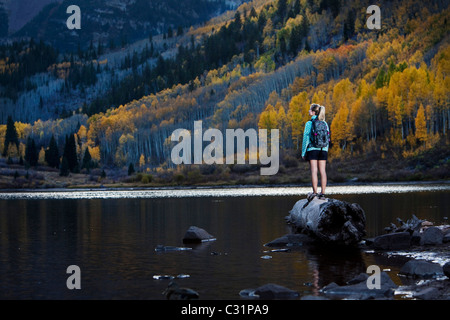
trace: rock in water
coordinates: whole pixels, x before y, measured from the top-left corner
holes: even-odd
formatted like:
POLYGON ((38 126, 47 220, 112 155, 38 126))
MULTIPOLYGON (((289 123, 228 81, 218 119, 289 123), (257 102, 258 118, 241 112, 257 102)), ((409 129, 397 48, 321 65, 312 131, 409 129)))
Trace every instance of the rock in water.
POLYGON ((199 298, 199 294, 195 291, 189 288, 187 288, 179 287, 177 283, 171 281, 166 289, 163 293, 169 301, 170 299, 175 300, 188 300, 197 299, 199 298))
POLYGON ((184 247, 167 246, 161 245, 157 245, 157 246, 155 249, 156 252, 161 252, 178 251, 183 251, 192 250, 192 248, 184 247))
POLYGON ((442 244, 444 235, 441 230, 437 227, 428 227, 423 233, 420 242, 421 245, 435 245, 442 244))
POLYGON ((396 233, 391 233, 378 236, 372 239, 367 239, 366 244, 370 247, 377 250, 397 250, 406 249, 410 247, 411 243, 411 236, 409 232, 400 232, 396 233))
POLYGON ((262 299, 264 300, 279 299, 291 299, 296 298, 300 295, 295 291, 287 288, 276 284, 269 283, 260 287, 255 290, 255 294, 259 296, 261 300, 262 299))
POLYGON ((245 289, 240 291, 239 296, 246 298, 258 298, 264 300, 283 299, 281 300, 295 299, 299 297, 299 293, 295 291, 279 285, 271 283, 269 283, 255 289, 245 289))
POLYGON ((443 268, 438 264, 426 261, 418 260, 410 260, 402 267, 399 273, 400 275, 404 275, 409 277, 418 278, 427 278, 438 277, 444 275, 443 268))
POLYGON ((323 242, 341 245, 354 245, 360 242, 365 234, 365 226, 366 220, 364 211, 358 204, 332 199, 323 200, 315 198, 309 202, 306 199, 298 201, 290 212, 290 215, 286 218, 287 222, 293 225, 296 232, 307 234, 323 242))
POLYGON ((363 300, 367 299, 388 298, 392 297, 394 295, 394 291, 398 286, 394 283, 386 272, 381 272, 380 277, 380 287, 371 289, 368 286, 367 282, 368 278, 368 274, 361 274, 348 282, 348 285, 340 286, 335 283, 332 283, 319 290, 323 293, 328 297, 339 298, 341 299, 354 297, 354 299, 363 300))
POLYGON ((447 262, 443 267, 443 271, 445 275, 449 278, 450 278, 450 262, 447 262))
POLYGON ((268 243, 264 244, 264 246, 271 247, 299 247, 305 245, 303 244, 308 244, 314 241, 312 238, 304 234, 287 234, 268 243))
POLYGON ((183 243, 199 243, 208 241, 212 241, 216 240, 216 238, 207 232, 205 230, 195 226, 191 226, 186 232, 184 237, 183 239, 183 243))

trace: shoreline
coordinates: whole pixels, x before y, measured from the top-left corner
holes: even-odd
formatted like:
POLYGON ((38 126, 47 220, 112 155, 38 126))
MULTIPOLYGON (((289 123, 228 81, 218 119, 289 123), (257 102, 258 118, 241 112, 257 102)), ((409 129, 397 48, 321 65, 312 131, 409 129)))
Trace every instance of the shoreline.
MULTIPOLYGON (((65 187, 45 188, 8 188, 0 189, 0 193, 40 192, 67 192, 71 191, 75 192, 84 191, 148 191, 171 190, 206 190, 237 189, 280 188, 307 188, 311 185, 307 183, 295 184, 290 183, 288 184, 228 184, 206 185, 177 185, 145 186, 130 184, 129 186, 123 185, 85 185, 87 186, 77 185, 65 187)), ((372 186, 397 186, 402 185, 406 186, 425 185, 450 185, 450 180, 431 180, 427 181, 391 181, 369 182, 343 182, 328 184, 327 188, 339 187, 372 186)))

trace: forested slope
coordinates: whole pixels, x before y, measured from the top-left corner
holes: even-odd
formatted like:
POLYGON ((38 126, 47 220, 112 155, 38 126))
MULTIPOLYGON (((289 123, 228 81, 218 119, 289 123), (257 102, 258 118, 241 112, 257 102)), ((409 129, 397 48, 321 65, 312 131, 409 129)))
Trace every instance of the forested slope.
MULTIPOLYGON (((63 120, 38 121, 30 124, 16 123, 23 145, 28 136, 34 139, 37 145, 46 149, 53 134, 62 148, 66 134, 75 134, 80 164, 87 150, 100 166, 125 168, 132 164, 140 169, 151 168, 170 169, 173 165, 170 160, 171 143, 168 138, 176 128, 192 129, 194 120, 203 120, 203 128, 212 127, 224 130, 228 128, 255 128, 280 129, 282 164, 289 166, 298 153, 310 102, 319 103, 327 108, 327 121, 331 127, 333 143, 330 160, 355 159, 391 159, 405 163, 435 148, 448 150, 450 121, 450 96, 449 89, 450 57, 449 26, 450 10, 446 1, 384 1, 379 4, 382 11, 382 30, 371 30, 366 27, 368 1, 296 1, 252 1, 241 6, 228 21, 217 21, 187 32, 177 42, 176 50, 154 56, 154 64, 142 67, 138 56, 128 61, 130 67, 122 66, 131 73, 127 82, 118 82, 106 96, 83 108, 76 115, 63 120), (124 89, 130 94, 128 98, 118 98, 117 90, 124 89)), ((449 155, 447 150, 432 165, 448 168, 449 155)), ((443 170, 442 178, 448 178, 448 170, 443 170)), ((1 126, 0 136, 6 132, 6 126, 1 126)), ((13 156, 21 156, 19 149, 13 156)))

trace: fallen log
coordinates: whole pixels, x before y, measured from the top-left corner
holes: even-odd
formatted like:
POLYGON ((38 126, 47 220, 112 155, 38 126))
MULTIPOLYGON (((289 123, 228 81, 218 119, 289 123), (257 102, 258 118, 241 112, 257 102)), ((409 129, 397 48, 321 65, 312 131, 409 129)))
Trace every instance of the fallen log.
POLYGON ((286 217, 287 222, 293 227, 293 232, 306 234, 324 243, 340 245, 354 245, 359 243, 366 234, 365 229, 366 218, 363 209, 356 203, 350 203, 333 199, 321 199, 315 198, 311 201, 305 200, 298 201, 290 212, 290 215, 286 217))

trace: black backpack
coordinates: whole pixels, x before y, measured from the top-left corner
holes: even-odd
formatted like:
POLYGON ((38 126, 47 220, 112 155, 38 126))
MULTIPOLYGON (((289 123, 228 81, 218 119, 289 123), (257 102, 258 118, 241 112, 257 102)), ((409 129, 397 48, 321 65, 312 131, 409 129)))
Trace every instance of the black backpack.
POLYGON ((311 142, 311 146, 315 148, 325 148, 329 146, 330 142, 330 133, 327 125, 325 121, 321 121, 316 118, 312 121, 311 142))

